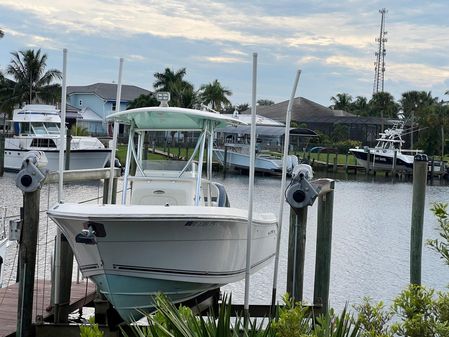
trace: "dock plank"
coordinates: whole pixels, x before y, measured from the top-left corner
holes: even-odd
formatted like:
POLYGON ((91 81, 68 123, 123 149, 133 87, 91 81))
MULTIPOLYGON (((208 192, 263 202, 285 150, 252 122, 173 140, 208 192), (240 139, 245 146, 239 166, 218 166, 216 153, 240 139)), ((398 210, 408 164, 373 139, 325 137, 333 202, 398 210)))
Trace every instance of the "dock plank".
MULTIPOLYGON (((17 283, 4 288, 0 288, 0 337, 14 336, 16 331, 17 321, 18 293, 19 289, 17 283)), ((35 287, 33 302, 33 322, 35 322, 36 315, 42 315, 44 320, 52 315, 52 312, 45 310, 50 306, 51 288, 51 282, 49 281, 37 280, 35 287)), ((92 301, 95 295, 95 285, 91 282, 87 282, 84 280, 79 283, 72 283, 70 305, 70 309, 74 311, 78 308, 92 301)))

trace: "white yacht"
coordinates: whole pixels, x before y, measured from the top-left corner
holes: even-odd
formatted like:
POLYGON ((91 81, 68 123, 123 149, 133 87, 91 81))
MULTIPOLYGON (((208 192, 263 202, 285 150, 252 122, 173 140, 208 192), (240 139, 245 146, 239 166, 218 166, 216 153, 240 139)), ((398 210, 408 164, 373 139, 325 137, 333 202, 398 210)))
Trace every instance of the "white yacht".
MULTIPOLYGON (((59 113, 55 106, 36 104, 26 105, 20 109, 15 109, 13 113, 12 127, 14 132, 14 136, 5 139, 5 147, 4 166, 6 170, 16 171, 20 170, 24 158, 29 151, 43 151, 48 161, 47 168, 51 171, 58 170, 59 160, 60 133, 61 119, 59 113)), ((110 157, 111 150, 105 147, 97 138, 85 136, 72 136, 71 142, 70 169, 80 169, 103 168, 110 157)), ((65 148, 65 141, 63 145, 65 148)))
POLYGON ((90 277, 126 322, 140 318, 143 312, 153 310, 155 294, 163 291, 174 303, 187 300, 207 291, 244 278, 246 267, 247 225, 252 223, 251 273, 268 264, 275 254, 277 223, 275 215, 271 213, 253 213, 251 222, 248 221, 248 210, 231 207, 224 186, 211 180, 214 128, 240 122, 230 117, 198 110, 168 107, 151 107, 134 109, 113 114, 109 119, 128 125, 130 129, 128 152, 123 183, 122 205, 106 205, 65 203, 56 205, 48 211, 49 216, 55 221, 69 241, 84 276, 90 277), (180 162, 170 160, 159 162, 146 161, 143 155, 143 142, 148 132, 161 130, 178 131, 196 131, 200 133, 195 149, 188 161, 180 162), (134 160, 137 164, 136 173, 131 175, 130 165, 134 160), (206 173, 203 178, 203 163, 206 173))
POLYGON ((376 145, 374 148, 365 147, 361 148, 351 148, 349 150, 356 158, 359 165, 374 170, 381 170, 389 171, 393 169, 394 158, 396 157, 395 167, 397 171, 408 172, 412 172, 413 168, 414 154, 423 152, 419 150, 408 150, 402 149, 402 145, 406 142, 402 138, 404 131, 404 121, 395 121, 392 127, 381 132, 376 145))

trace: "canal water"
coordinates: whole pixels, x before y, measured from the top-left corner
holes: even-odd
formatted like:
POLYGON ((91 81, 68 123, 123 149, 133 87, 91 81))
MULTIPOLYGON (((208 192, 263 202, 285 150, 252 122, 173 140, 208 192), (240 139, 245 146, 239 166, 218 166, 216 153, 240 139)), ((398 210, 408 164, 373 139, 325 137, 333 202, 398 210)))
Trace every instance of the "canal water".
MULTIPOLYGON (((333 229, 330 293, 330 305, 340 311, 347 303, 351 304, 360 303, 364 297, 370 297, 377 301, 382 300, 388 304, 407 286, 409 279, 409 256, 412 192, 411 182, 393 180, 389 178, 366 176, 336 177, 334 200, 333 229)), ((278 215, 280 195, 280 177, 256 176, 255 185, 254 210, 261 212, 273 212, 278 215)), ((424 285, 443 291, 449 283, 449 269, 435 252, 424 246, 423 250, 422 281, 424 285)), ((304 291, 305 301, 312 302, 313 290, 317 212, 316 204, 309 209, 307 234, 304 291)), ((55 226, 42 211, 39 238, 38 264, 37 271, 39 278, 50 277, 50 262, 54 244, 55 226)), ((449 202, 449 187, 442 183, 427 187, 424 223, 424 239, 438 238, 437 222, 430 209, 433 202, 449 202)), ((268 304, 271 299, 271 293, 273 277, 273 263, 250 277, 250 304, 268 304)), ((243 175, 228 175, 225 180, 217 174, 217 180, 225 185, 232 205, 241 208, 246 208, 248 204, 248 177, 243 175)), ((6 207, 8 216, 19 213, 22 197, 14 182, 15 174, 7 173, 0 180, 0 207, 6 207)), ((67 202, 98 198, 102 192, 102 183, 93 183, 73 184, 65 186, 64 194, 67 202)), ((278 282, 278 299, 285 292, 287 261, 287 254, 289 207, 285 204, 284 221, 282 230, 280 264, 278 282)), ((8 248, 6 271, 4 282, 12 283, 15 279, 16 247, 14 242, 8 248)), ((221 288, 223 292, 232 293, 233 303, 243 303, 244 295, 244 280, 221 288)), ((43 187, 41 194, 41 209, 53 204, 57 201, 57 185, 43 187)))

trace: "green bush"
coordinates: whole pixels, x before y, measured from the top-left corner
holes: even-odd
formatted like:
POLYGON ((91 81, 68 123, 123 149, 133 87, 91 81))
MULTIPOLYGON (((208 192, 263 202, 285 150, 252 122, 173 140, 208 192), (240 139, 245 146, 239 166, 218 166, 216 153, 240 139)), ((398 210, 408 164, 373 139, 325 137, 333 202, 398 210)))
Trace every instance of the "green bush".
POLYGON ((102 337, 105 333, 99 329, 98 324, 95 323, 95 319, 96 318, 92 317, 88 319, 89 323, 89 324, 79 326, 80 330, 80 337, 102 337))

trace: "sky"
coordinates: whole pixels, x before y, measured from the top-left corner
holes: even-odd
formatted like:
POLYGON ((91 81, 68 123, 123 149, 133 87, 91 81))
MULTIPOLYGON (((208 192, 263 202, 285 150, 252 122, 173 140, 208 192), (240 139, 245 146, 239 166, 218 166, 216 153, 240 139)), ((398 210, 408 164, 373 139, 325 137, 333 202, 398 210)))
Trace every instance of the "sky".
POLYGON ((87 85, 99 82, 118 82, 119 58, 124 57, 123 82, 153 91, 154 74, 168 68, 175 70, 186 68, 186 78, 196 89, 217 79, 226 88, 232 91, 231 102, 236 105, 251 102, 253 53, 257 53, 257 99, 267 99, 277 102, 289 100, 297 70, 302 70, 296 94, 326 106, 331 104, 330 98, 339 93, 348 93, 354 98, 358 96, 371 97, 373 90, 375 53, 378 48, 376 39, 379 35, 381 15, 378 10, 386 7, 385 26, 387 33, 386 52, 385 91, 390 92, 397 101, 403 92, 414 90, 432 91, 433 96, 442 97, 449 87, 449 0, 408 0, 380 1, 352 0, 340 1, 256 0, 250 1, 234 0, 224 1, 196 0, 167 1, 133 0, 0 0, 0 27, 6 35, 0 41, 0 71, 4 71, 11 59, 11 52, 39 48, 48 55, 47 69, 62 69, 63 48, 68 48, 67 85, 87 85))

